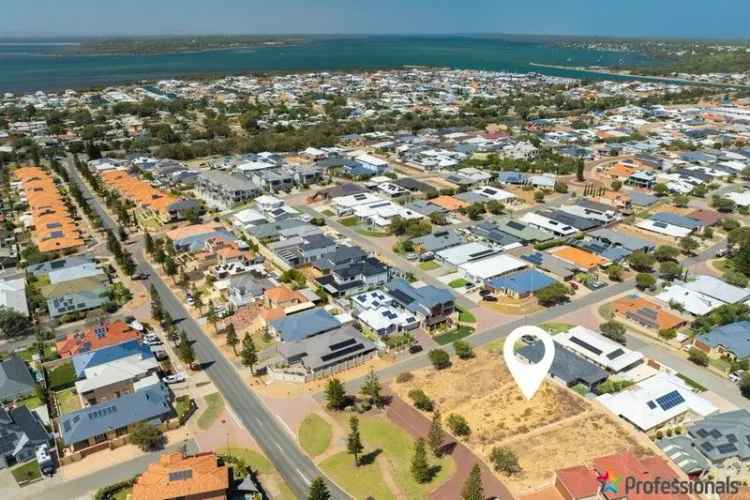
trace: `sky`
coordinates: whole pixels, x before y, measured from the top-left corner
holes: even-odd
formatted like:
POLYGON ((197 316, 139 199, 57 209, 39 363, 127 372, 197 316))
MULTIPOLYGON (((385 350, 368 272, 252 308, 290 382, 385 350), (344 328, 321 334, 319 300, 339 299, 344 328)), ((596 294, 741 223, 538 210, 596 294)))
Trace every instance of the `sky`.
POLYGON ((294 33, 324 34, 395 33, 504 33, 660 37, 750 38, 750 1, 746 0, 125 0, 3 0, 0 9, 0 36, 148 35, 229 33, 238 34, 271 34, 294 33))

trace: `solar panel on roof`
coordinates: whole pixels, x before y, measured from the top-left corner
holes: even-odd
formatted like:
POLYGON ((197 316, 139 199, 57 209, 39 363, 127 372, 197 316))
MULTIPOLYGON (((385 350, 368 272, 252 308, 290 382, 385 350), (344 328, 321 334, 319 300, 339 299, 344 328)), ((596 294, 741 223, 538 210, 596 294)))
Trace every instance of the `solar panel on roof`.
POLYGON ((711 443, 707 442, 704 442, 700 444, 701 448, 708 452, 712 451, 714 447, 713 446, 711 443))
POLYGON ((677 391, 672 391, 663 396, 656 399, 656 401, 663 410, 665 411, 677 406, 685 402, 683 396, 677 391))
POLYGON ((718 452, 723 454, 730 453, 738 451, 737 447, 733 444, 722 444, 717 447, 718 452))
POLYGON ((624 350, 619 348, 609 353, 607 356, 608 359, 612 360, 624 354, 624 350))
POLYGON ((601 355, 602 351, 588 343, 572 335, 569 340, 573 343, 578 345, 597 355, 601 355))
POLYGON ((183 470, 175 471, 169 473, 169 480, 172 481, 184 480, 191 479, 193 475, 192 473, 192 469, 187 469, 183 470))
POLYGON ((515 221, 509 221, 506 225, 511 228, 519 230, 523 230, 527 227, 525 225, 515 221))
POLYGON ((727 441, 731 443, 736 443, 738 440, 735 434, 730 434, 732 433, 726 435, 726 437, 727 441))
POLYGON ((648 400, 647 405, 650 409, 655 409, 656 407, 656 403, 655 405, 654 401, 649 401, 648 400))
POLYGON ((705 429, 701 428, 696 433, 699 437, 704 438, 708 436, 709 434, 705 429))

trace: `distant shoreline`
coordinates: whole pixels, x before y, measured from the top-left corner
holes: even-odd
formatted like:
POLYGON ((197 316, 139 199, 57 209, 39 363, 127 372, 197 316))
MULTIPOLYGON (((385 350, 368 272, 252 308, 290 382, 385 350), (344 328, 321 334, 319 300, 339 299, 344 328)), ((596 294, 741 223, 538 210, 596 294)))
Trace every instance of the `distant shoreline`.
POLYGON ((640 80, 687 84, 691 85, 730 88, 748 88, 748 86, 743 85, 719 83, 714 83, 678 78, 647 75, 642 75, 635 73, 610 71, 596 67, 575 66, 555 65, 530 62, 529 66, 569 71, 573 71, 591 73, 608 76, 615 76, 623 78, 631 78, 634 80, 640 80))

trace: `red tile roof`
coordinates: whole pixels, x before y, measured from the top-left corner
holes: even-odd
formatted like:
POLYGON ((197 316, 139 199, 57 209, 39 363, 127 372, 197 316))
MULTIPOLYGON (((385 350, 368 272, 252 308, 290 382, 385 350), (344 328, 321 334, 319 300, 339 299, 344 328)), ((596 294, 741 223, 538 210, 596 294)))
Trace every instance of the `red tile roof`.
POLYGON ((91 327, 85 330, 69 335, 63 340, 56 343, 58 353, 62 358, 66 358, 82 352, 88 352, 97 350, 106 347, 128 341, 138 339, 140 333, 121 320, 117 320, 111 323, 105 323, 91 327))

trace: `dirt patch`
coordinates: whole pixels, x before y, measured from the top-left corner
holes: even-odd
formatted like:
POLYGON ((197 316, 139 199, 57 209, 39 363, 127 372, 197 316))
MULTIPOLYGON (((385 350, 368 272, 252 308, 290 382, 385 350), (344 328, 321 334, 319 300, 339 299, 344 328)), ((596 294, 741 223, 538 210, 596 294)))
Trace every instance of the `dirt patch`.
POLYGON ((410 401, 408 393, 411 389, 420 388, 433 400, 444 416, 455 413, 465 416, 472 430, 471 436, 465 444, 485 461, 494 446, 510 446, 516 453, 525 472, 513 477, 497 476, 517 493, 528 491, 552 480, 557 469, 588 462, 596 457, 637 446, 637 439, 599 406, 580 397, 571 391, 547 381, 530 402, 523 397, 498 354, 477 349, 475 359, 467 361, 454 360, 453 366, 443 371, 425 369, 413 372, 414 378, 408 383, 391 385, 393 391, 406 401, 410 401))

